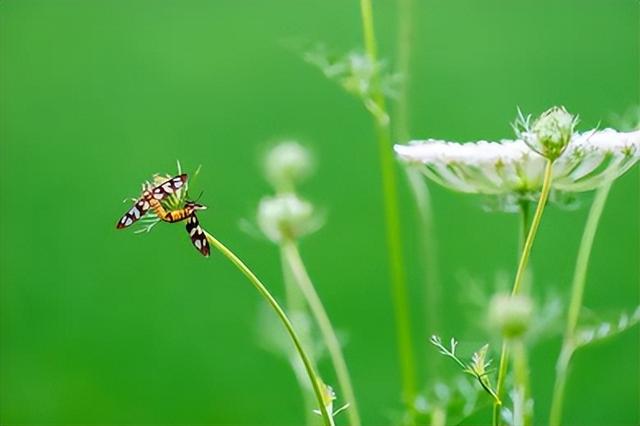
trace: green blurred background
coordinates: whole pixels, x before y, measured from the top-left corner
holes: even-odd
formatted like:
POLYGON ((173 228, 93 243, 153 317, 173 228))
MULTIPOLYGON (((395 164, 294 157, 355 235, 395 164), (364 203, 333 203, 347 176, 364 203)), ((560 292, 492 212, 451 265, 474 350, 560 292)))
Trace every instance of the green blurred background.
MULTIPOLYGON (((0 0, 0 350, 0 421, 4 424, 299 424, 304 418, 298 387, 287 363, 260 347, 258 333, 259 296, 219 254, 206 261, 191 248, 181 226, 161 226, 144 236, 115 230, 115 222, 127 207, 120 200, 137 194, 141 182, 154 172, 173 172, 178 158, 189 171, 202 164, 199 186, 210 209, 200 216, 205 227, 231 246, 279 296, 283 295, 277 249, 240 231, 239 219, 252 217, 259 198, 271 191, 261 175, 260 158, 270 141, 297 137, 317 154, 318 174, 303 187, 303 193, 328 211, 326 227, 303 242, 302 253, 335 324, 349 336, 346 352, 365 424, 384 425, 400 410, 399 383, 387 271, 378 159, 370 118, 359 102, 302 60, 291 44, 322 41, 340 53, 362 46, 357 0, 305 1, 0 0)), ((462 140, 509 137, 517 106, 536 113, 558 103, 581 115, 583 129, 603 124, 639 102, 639 7, 637 1, 466 1, 416 1, 411 93, 411 136, 462 140)), ((418 360, 431 351, 426 338, 433 331, 458 337, 472 348, 488 338, 477 331, 481 316, 468 303, 465 276, 475 277, 491 292, 496 272, 516 270, 517 217, 483 212, 479 200, 432 187, 443 292, 441 330, 426 330, 415 212, 405 180, 399 180, 418 360)), ((639 335, 636 329, 576 355, 568 389, 566 424, 639 424, 639 335)), ((614 185, 596 241, 585 302, 596 314, 633 309, 639 302, 639 174, 637 166, 614 185)), ((554 289, 566 296, 590 195, 585 195, 580 210, 548 208, 532 258, 539 295, 554 289)), ((546 420, 559 341, 557 336, 534 348, 531 373, 539 424, 546 420)), ((393 62, 397 26, 395 1, 374 1, 381 55, 393 62)), ((457 368, 444 362, 441 374, 449 377, 457 368)))

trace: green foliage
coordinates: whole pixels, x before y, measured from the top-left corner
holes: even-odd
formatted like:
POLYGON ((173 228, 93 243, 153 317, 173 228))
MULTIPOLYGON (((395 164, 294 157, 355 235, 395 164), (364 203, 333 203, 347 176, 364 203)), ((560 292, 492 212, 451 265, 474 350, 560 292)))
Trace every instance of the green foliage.
POLYGON ((374 78, 378 78, 384 95, 391 98, 397 96, 397 90, 402 78, 399 74, 390 72, 389 67, 385 62, 379 62, 373 63, 366 54, 355 51, 342 55, 333 54, 323 45, 318 45, 304 54, 304 59, 321 70, 325 77, 337 82, 345 91, 361 99, 368 111, 381 123, 387 124, 390 120, 387 111, 382 111, 374 99, 374 78))
POLYGON ((640 305, 630 314, 625 312, 618 315, 618 317, 610 321, 604 321, 597 324, 587 325, 582 325, 576 330, 575 343, 575 348, 581 348, 596 343, 614 336, 627 330, 637 325, 640 321, 640 305))
POLYGON ((451 338, 449 348, 444 346, 439 336, 432 335, 430 342, 439 349, 440 353, 452 359, 461 367, 463 372, 475 377, 477 381, 486 392, 499 404, 501 403, 494 389, 488 376, 489 373, 487 369, 491 363, 487 356, 489 345, 487 344, 481 347, 478 351, 474 352, 470 362, 464 363, 456 354, 456 349, 458 342, 453 338, 451 338))

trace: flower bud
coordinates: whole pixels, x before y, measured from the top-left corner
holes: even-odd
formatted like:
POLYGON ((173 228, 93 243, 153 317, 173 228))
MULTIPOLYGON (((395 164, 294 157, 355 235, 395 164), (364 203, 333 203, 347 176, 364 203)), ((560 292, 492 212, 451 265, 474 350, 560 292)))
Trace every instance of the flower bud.
POLYGON ((519 338, 526 332, 531 322, 533 311, 533 306, 529 297, 520 295, 513 296, 504 294, 497 294, 492 298, 489 308, 489 323, 492 327, 500 332, 503 337, 510 338, 519 338))
POLYGON ((572 115, 563 107, 553 107, 543 113, 535 120, 530 129, 522 133, 522 138, 527 145, 534 150, 550 160, 555 160, 562 154, 572 138, 577 121, 577 117, 572 115))
POLYGON ((265 170, 267 178, 272 185, 279 191, 292 191, 297 183, 305 179, 311 172, 313 168, 313 159, 308 149, 294 141, 286 141, 280 143, 272 148, 267 154, 265 160, 265 170))
POLYGON ((319 222, 315 214, 313 205, 293 194, 288 193, 271 197, 264 197, 259 204, 257 221, 260 228, 265 235, 273 242, 277 243, 287 239, 297 239, 314 231, 318 228, 319 222))

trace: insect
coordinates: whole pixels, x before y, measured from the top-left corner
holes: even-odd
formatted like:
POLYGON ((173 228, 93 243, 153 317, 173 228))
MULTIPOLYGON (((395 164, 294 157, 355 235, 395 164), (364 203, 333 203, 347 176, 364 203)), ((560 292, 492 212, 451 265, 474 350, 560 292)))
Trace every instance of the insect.
POLYGON ((130 210, 124 214, 115 227, 121 229, 129 226, 137 221, 147 213, 153 204, 160 204, 159 201, 174 193, 184 186, 188 178, 186 174, 182 174, 167 180, 152 188, 146 188, 143 192, 141 196, 130 210))
POLYGON ((210 249, 206 235, 200 225, 195 212, 198 210, 205 210, 206 206, 197 203, 193 201, 185 201, 185 208, 167 211, 158 200, 152 200, 151 205, 156 215, 162 220, 166 222, 173 223, 186 220, 186 229, 193 244, 199 252, 206 257, 210 255, 210 249))
POLYGON ((121 229, 130 226, 141 218, 151 209, 160 220, 170 223, 182 222, 186 220, 186 229, 193 244, 199 252, 205 256, 209 256, 210 252, 210 247, 205 233, 201 227, 195 212, 198 210, 203 210, 207 207, 198 203, 193 201, 185 201, 185 207, 171 210, 166 210, 161 201, 172 194, 176 194, 180 189, 184 187, 188 178, 186 174, 182 174, 165 181, 154 187, 147 187, 131 209, 123 215, 116 225, 117 229, 121 229))

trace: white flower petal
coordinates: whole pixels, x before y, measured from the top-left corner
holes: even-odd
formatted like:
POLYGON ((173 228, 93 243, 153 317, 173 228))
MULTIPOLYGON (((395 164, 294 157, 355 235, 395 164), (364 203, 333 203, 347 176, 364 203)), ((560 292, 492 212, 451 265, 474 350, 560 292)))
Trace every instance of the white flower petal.
MULTIPOLYGON (((521 140, 504 140, 497 142, 480 141, 461 144, 447 141, 430 139, 425 141, 414 141, 407 145, 395 145, 394 149, 399 159, 405 163, 415 165, 429 178, 446 187, 460 192, 496 195, 540 191, 546 159, 533 151, 521 140)), ((579 192, 593 190, 609 179, 614 179, 621 175, 637 162, 640 157, 640 131, 624 133, 609 129, 575 133, 565 152, 554 163, 553 173, 554 179, 553 188, 569 192, 579 192)))

